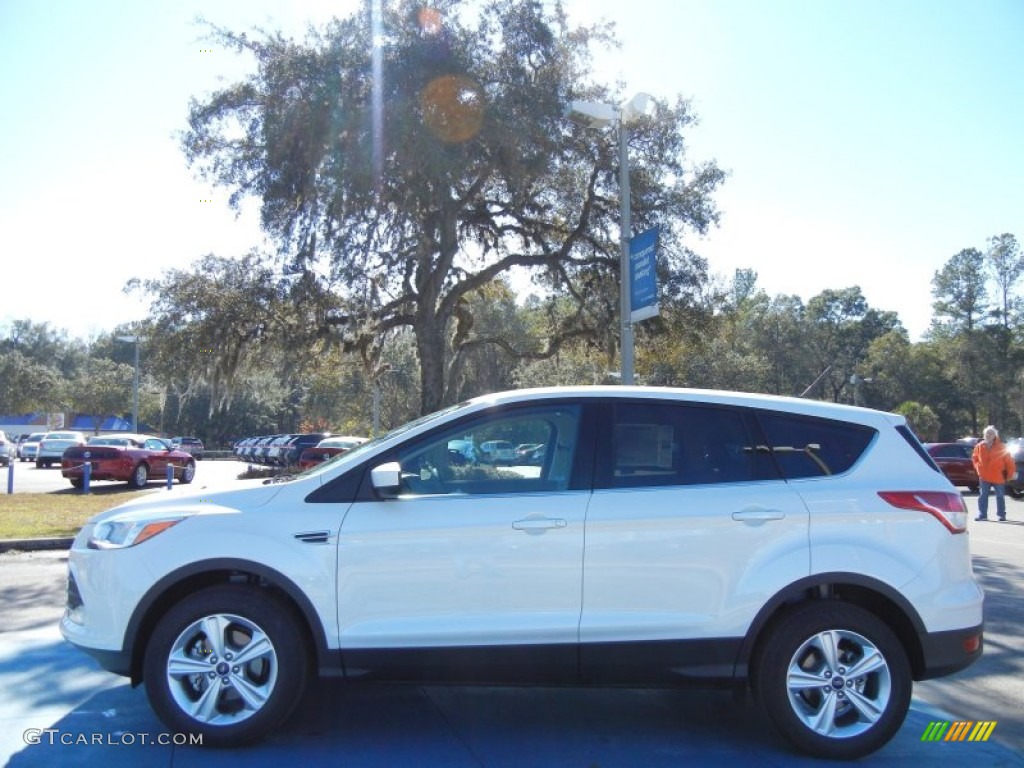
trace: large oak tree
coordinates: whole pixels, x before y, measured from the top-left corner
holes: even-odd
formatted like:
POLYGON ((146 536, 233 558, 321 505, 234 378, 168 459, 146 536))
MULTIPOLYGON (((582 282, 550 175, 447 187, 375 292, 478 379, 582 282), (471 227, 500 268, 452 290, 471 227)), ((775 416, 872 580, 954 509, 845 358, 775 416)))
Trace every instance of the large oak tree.
MULTIPOLYGON (((261 200, 262 225, 279 245, 283 266, 315 288, 308 300, 325 306, 317 321, 337 335, 346 351, 366 350, 395 329, 412 329, 420 365, 422 410, 431 410, 455 397, 466 351, 492 343, 519 357, 544 357, 572 338, 583 338, 606 344, 616 328, 619 206, 617 137, 614 130, 595 130, 565 118, 567 106, 576 98, 621 104, 624 93, 589 80, 589 47, 614 43, 609 28, 571 28, 558 3, 491 0, 482 4, 443 0, 429 8, 401 0, 372 15, 371 10, 334 22, 300 42, 273 34, 212 30, 215 40, 255 57, 254 74, 192 104, 183 144, 188 160, 202 177, 230 188, 234 205, 251 196, 261 200), (475 319, 471 295, 517 267, 525 269, 551 301, 550 325, 542 342, 500 337, 475 319), (565 296, 574 298, 573 311, 555 311, 565 296)), ((686 101, 677 98, 629 128, 634 231, 661 225, 661 271, 676 285, 685 284, 693 256, 681 243, 686 230, 705 231, 717 218, 711 195, 724 176, 714 163, 686 165, 683 132, 695 120, 686 101)))

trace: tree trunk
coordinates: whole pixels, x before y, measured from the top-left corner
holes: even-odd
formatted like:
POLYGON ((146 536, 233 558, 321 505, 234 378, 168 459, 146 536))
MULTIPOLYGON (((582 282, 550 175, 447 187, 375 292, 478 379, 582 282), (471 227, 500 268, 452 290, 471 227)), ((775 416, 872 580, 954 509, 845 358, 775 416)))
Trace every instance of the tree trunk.
POLYGON ((419 359, 421 391, 421 400, 420 415, 433 412, 445 405, 446 388, 445 375, 445 346, 444 323, 436 314, 421 312, 417 312, 417 326, 415 330, 416 347, 419 359))

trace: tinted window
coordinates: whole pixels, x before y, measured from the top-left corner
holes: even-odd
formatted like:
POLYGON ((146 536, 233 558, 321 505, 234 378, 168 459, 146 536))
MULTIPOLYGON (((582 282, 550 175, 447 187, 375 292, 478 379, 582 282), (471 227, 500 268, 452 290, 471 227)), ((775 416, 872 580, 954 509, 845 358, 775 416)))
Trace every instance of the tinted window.
POLYGON ((627 487, 683 485, 747 481, 778 478, 767 450, 759 450, 749 431, 742 411, 738 410, 665 403, 624 403, 616 407, 612 426, 610 479, 611 487, 627 487))
POLYGON ((417 440, 400 449, 397 457, 403 472, 401 495, 478 494, 561 491, 569 488, 578 446, 581 409, 577 406, 538 406, 530 408, 487 415, 417 440), (464 450, 466 446, 481 446, 496 442, 512 445, 526 442, 541 443, 552 448, 535 461, 510 461, 508 466, 486 463, 480 453, 464 450))
POLYGON ((876 434, 874 429, 860 425, 837 421, 772 412, 761 411, 759 417, 771 451, 784 475, 788 479, 833 475, 847 471, 860 457, 876 434))

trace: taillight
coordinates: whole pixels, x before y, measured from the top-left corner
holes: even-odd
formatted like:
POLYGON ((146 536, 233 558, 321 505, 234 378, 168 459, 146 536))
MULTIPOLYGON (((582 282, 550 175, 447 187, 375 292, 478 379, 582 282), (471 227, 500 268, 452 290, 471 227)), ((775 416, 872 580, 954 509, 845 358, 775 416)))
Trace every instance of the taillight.
POLYGON ((877 494, 891 505, 897 508, 925 512, 932 515, 952 533, 965 533, 967 524, 967 511, 962 498, 958 493, 935 491, 886 491, 877 494))

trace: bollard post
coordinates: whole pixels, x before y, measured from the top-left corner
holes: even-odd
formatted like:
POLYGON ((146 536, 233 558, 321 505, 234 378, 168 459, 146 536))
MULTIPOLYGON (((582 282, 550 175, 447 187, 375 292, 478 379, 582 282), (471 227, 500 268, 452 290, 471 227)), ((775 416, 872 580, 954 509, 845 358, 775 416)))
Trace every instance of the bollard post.
POLYGON ((9 459, 8 466, 7 491, 9 495, 13 495, 14 471, 14 462, 9 459))
POLYGON ((90 494, 91 472, 91 462, 85 462, 83 466, 83 483, 82 490, 83 494, 90 494))
POLYGON ((166 470, 166 476, 167 490, 171 490, 173 482, 174 476, 174 467, 173 463, 168 463, 166 470))

